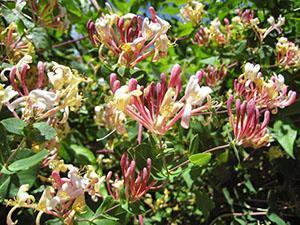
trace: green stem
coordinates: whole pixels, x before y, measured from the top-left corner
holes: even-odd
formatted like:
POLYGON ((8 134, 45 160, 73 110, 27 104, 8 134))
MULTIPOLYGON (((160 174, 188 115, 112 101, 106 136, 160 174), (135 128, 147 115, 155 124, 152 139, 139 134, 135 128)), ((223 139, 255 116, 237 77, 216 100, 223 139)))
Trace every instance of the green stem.
POLYGON ((5 164, 5 166, 6 168, 9 163, 20 149, 21 149, 26 141, 26 140, 27 139, 23 138, 19 145, 18 145, 16 149, 12 150, 12 153, 8 158, 5 164))

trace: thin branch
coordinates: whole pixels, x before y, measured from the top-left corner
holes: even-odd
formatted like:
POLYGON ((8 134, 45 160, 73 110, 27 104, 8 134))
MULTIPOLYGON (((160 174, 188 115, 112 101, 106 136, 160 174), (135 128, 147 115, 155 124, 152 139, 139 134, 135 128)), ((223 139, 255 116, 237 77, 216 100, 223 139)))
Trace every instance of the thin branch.
POLYGON ((89 36, 87 35, 82 37, 81 37, 77 39, 74 39, 60 43, 53 45, 52 48, 56 48, 67 45, 80 41, 85 39, 89 36))
POLYGON ((218 220, 222 218, 229 217, 244 216, 248 215, 253 216, 266 216, 267 214, 267 212, 257 212, 241 213, 236 213, 232 212, 234 213, 226 213, 219 216, 212 221, 209 225, 214 225, 218 220))
MULTIPOLYGON (((208 153, 216 151, 222 149, 230 147, 230 144, 226 144, 224 145, 218 146, 207 150, 203 152, 200 153, 208 153)), ((174 167, 169 170, 169 172, 170 172, 174 171, 180 167, 185 165, 189 163, 190 162, 189 159, 185 161, 174 167)))

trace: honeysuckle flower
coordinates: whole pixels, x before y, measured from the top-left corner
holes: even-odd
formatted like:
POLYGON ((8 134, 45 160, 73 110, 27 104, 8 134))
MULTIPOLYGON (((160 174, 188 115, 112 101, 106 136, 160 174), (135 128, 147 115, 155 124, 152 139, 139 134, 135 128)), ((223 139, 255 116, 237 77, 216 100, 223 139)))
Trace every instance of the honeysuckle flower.
MULTIPOLYGON (((189 127, 189 122, 191 115, 192 117, 192 112, 193 106, 198 106, 198 107, 202 106, 203 102, 208 98, 210 93, 213 92, 211 88, 206 86, 200 87, 199 82, 199 77, 196 75, 192 75, 189 79, 185 92, 184 98, 185 102, 185 106, 184 111, 181 122, 182 127, 187 128, 189 127)), ((205 107, 199 108, 197 109, 200 111, 207 109, 208 105, 203 106, 205 107)))
POLYGON ((282 28, 280 28, 284 25, 285 21, 285 18, 280 15, 277 20, 277 24, 273 16, 270 16, 267 20, 270 24, 271 26, 267 29, 266 30, 263 35, 262 38, 262 40, 266 38, 273 30, 275 30, 280 34, 282 32, 282 28))
POLYGON ((164 57, 166 56, 168 52, 168 48, 170 44, 170 40, 168 39, 167 35, 161 35, 157 40, 155 43, 155 52, 153 57, 153 61, 158 61, 160 57, 164 57))
POLYGON ((216 18, 211 22, 209 27, 200 26, 196 33, 194 38, 193 43, 201 46, 204 45, 208 45, 209 43, 213 43, 219 45, 223 45, 228 44, 231 38, 231 30, 232 25, 230 25, 229 20, 226 18, 224 19, 225 25, 221 24, 220 19, 216 18))
POLYGON ((10 111, 14 111, 18 108, 20 107, 24 107, 23 113, 27 115, 27 111, 31 111, 37 116, 42 116, 44 112, 53 108, 57 103, 57 97, 55 93, 43 90, 37 89, 31 91, 28 95, 18 98, 14 101, 12 103, 8 104, 8 107, 10 111))
POLYGON ((247 101, 253 100, 256 102, 256 106, 260 109, 266 110, 271 110, 272 113, 277 113, 277 108, 284 108, 294 103, 296 99, 296 92, 288 90, 288 86, 284 84, 284 77, 281 75, 272 74, 271 78, 266 81, 262 78, 261 74, 259 71, 259 66, 249 65, 249 70, 245 70, 245 73, 241 75, 239 79, 235 79, 234 84, 234 90, 238 97, 247 101), (245 75, 247 71, 248 71, 248 75, 245 75))
POLYGON ((49 164, 53 170, 50 179, 52 186, 46 186, 37 204, 33 195, 28 195, 29 185, 22 185, 19 190, 15 200, 8 200, 7 204, 14 207, 12 208, 7 217, 7 223, 10 225, 14 225, 18 222, 13 222, 11 219, 12 214, 17 208, 22 207, 31 208, 39 212, 36 218, 36 224, 39 225, 41 217, 43 213, 63 219, 65 225, 71 225, 77 212, 83 212, 85 205, 85 193, 89 194, 95 202, 100 195, 100 187, 105 180, 105 177, 97 174, 92 166, 87 166, 86 170, 80 172, 78 168, 68 164, 64 164, 62 160, 55 160, 49 164), (66 173, 67 171, 67 177, 61 177, 61 172, 66 173))
MULTIPOLYGON (((22 37, 17 33, 17 26, 15 23, 11 23, 9 26, 0 33, 0 41, 1 47, 2 45, 4 49, 3 56, 7 56, 4 58, 9 62, 13 64, 17 62, 25 55, 32 55, 34 52, 34 48, 32 44, 29 40, 28 38, 22 37)), ((3 58, 1 54, 0 59, 3 58)), ((1 32, 1 27, 0 30, 1 32)))
POLYGON ((277 63, 285 68, 287 68, 300 67, 300 51, 299 47, 292 42, 288 41, 288 39, 284 37, 280 37, 276 45, 277 57, 277 63))
POLYGON ((130 13, 123 16, 120 16, 115 13, 111 12, 98 18, 95 23, 90 20, 87 24, 87 28, 89 33, 89 37, 94 45, 100 45, 100 57, 103 46, 104 46, 112 52, 116 56, 118 56, 118 63, 130 67, 134 67, 139 62, 152 55, 154 61, 161 57, 165 56, 167 52, 167 45, 169 42, 166 34, 171 25, 166 21, 157 16, 153 8, 150 6, 149 11, 151 15, 151 19, 147 18, 143 18, 134 14, 130 13))
POLYGON ((63 109, 63 107, 65 112, 65 116, 67 119, 69 110, 74 111, 80 107, 82 100, 82 96, 80 95, 78 86, 81 82, 85 81, 85 79, 79 75, 79 74, 76 70, 72 70, 68 67, 52 62, 52 66, 50 66, 50 70, 47 74, 49 78, 50 83, 52 84, 55 91, 60 100, 60 108, 63 109))
POLYGON ((209 39, 219 44, 225 44, 227 43, 229 38, 230 32, 224 33, 223 33, 221 29, 224 29, 221 23, 218 18, 215 18, 211 23, 209 28, 209 32, 210 36, 209 39))
POLYGON ((205 5, 199 2, 195 1, 190 1, 190 2, 181 8, 180 11, 181 14, 184 19, 184 20, 189 21, 195 26, 199 24, 201 20, 204 13, 205 13, 204 9, 205 5))
POLYGON ((34 207, 35 197, 29 194, 28 193, 29 189, 29 185, 28 184, 24 184, 22 185, 21 185, 17 193, 16 198, 17 199, 6 201, 7 205, 13 206, 7 215, 6 221, 7 225, 13 225, 17 224, 18 221, 12 221, 12 215, 15 210, 20 207, 34 207))
POLYGON ((115 199, 120 201, 121 192, 124 188, 126 199, 131 202, 135 202, 141 198, 150 190, 155 190, 159 187, 155 187, 156 181, 150 181, 151 175, 151 160, 149 157, 147 160, 147 166, 138 172, 136 177, 136 164, 135 160, 130 161, 126 152, 122 156, 120 163, 122 174, 122 179, 115 178, 117 179, 111 183, 112 173, 111 170, 107 175, 106 179, 108 192, 115 199))
POLYGON ((28 63, 32 63, 32 58, 26 55, 14 66, 8 69, 9 73, 9 80, 11 85, 18 93, 19 97, 12 102, 7 104, 8 108, 15 114, 15 110, 21 109, 22 117, 25 121, 31 118, 42 119, 53 117, 58 111, 63 111, 63 118, 61 122, 65 121, 68 117, 68 114, 70 110, 74 111, 81 105, 82 97, 79 93, 78 84, 85 80, 74 70, 72 70, 68 67, 60 65, 54 62, 48 66, 48 81, 46 78, 46 64, 41 62, 38 63, 37 67, 37 71, 30 67, 28 63), (35 83, 30 83, 30 79, 33 79, 35 83))
POLYGON ((250 83, 251 82, 258 83, 260 81, 261 73, 259 72, 260 70, 260 65, 258 64, 255 65, 248 62, 248 63, 245 64, 244 69, 244 73, 238 78, 241 79, 245 79, 245 86, 248 87, 250 83))
POLYGON ((101 176, 101 177, 97 174, 93 166, 89 165, 88 164, 86 171, 87 171, 85 175, 84 174, 84 179, 88 180, 87 181, 87 184, 86 189, 88 190, 88 194, 91 196, 94 201, 97 201, 99 196, 100 196, 100 189, 105 180, 105 176, 101 176))
POLYGON ((94 110, 95 110, 95 114, 94 119, 97 125, 99 126, 103 126, 110 130, 116 129, 116 131, 120 134, 125 134, 127 131, 125 127, 126 117, 124 113, 116 108, 115 108, 111 102, 110 102, 103 106, 96 106, 94 110))
POLYGON ((180 100, 179 98, 182 88, 180 75, 181 71, 180 66, 176 64, 172 68, 169 82, 167 82, 166 75, 161 73, 161 82, 156 84, 153 82, 145 88, 139 85, 135 79, 131 79, 128 85, 120 86, 120 83, 117 79, 115 74, 111 74, 111 81, 110 85, 114 95, 112 104, 121 111, 135 120, 145 127, 151 132, 161 135, 165 134, 184 114, 184 122, 182 123, 184 127, 188 127, 188 118, 204 110, 209 108, 209 104, 202 105, 203 101, 207 96, 208 90, 207 88, 201 88, 198 84, 194 84, 200 80, 191 78, 185 95, 180 100))
POLYGON ((4 85, 0 83, 0 111, 2 107, 2 105, 7 103, 16 96, 18 95, 18 92, 14 91, 12 87, 13 86, 9 86, 5 87, 4 85))
POLYGON ((267 127, 270 119, 270 115, 269 111, 265 111, 262 122, 260 122, 261 114, 259 110, 255 104, 255 100, 245 101, 242 102, 238 99, 236 100, 235 105, 235 116, 232 111, 233 96, 230 96, 227 102, 227 106, 230 124, 233 130, 234 138, 236 144, 245 147, 250 147, 256 149, 265 146, 269 145, 271 140, 271 136, 268 132, 267 127))
POLYGON ((29 55, 24 55, 18 62, 15 66, 5 68, 5 69, 1 71, 0 76, 0 77, 2 81, 6 81, 8 80, 6 76, 5 75, 6 73, 10 73, 13 70, 15 70, 15 75, 20 81, 21 79, 21 74, 23 69, 26 68, 26 72, 30 67, 29 64, 32 63, 32 57, 29 55))

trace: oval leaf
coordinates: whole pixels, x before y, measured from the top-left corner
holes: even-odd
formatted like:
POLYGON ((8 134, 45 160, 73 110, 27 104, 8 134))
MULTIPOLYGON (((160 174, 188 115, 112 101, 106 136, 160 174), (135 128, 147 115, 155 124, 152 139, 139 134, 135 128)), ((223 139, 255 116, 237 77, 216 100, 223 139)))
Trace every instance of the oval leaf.
POLYGON ((9 118, 1 121, 1 124, 5 127, 8 132, 19 135, 24 135, 23 130, 26 126, 26 123, 20 119, 14 118, 9 118))
POLYGON ((48 154, 48 152, 47 150, 43 150, 38 153, 34 155, 27 158, 21 159, 14 162, 8 166, 8 170, 16 172, 17 171, 25 170, 30 168, 35 165, 36 165, 42 161, 48 154))
POLYGON ((33 126, 34 128, 38 129, 41 134, 45 139, 45 140, 49 140, 53 139, 57 135, 56 130, 45 122, 37 122, 39 123, 34 123, 33 126))
POLYGON ((197 154, 191 155, 189 158, 190 161, 194 164, 200 166, 206 165, 211 159, 211 153, 199 153, 197 154))

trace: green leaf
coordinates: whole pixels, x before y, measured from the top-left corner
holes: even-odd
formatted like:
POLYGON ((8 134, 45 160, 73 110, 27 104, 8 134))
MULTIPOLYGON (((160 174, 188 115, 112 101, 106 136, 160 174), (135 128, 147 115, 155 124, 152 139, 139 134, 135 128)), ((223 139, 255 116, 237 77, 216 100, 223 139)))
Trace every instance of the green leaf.
POLYGON ((5 176, 1 177, 2 178, 4 178, 4 179, 0 179, 1 183, 0 188, 0 200, 4 199, 6 197, 8 186, 9 186, 11 177, 9 176, 6 177, 6 178, 3 177, 5 176))
POLYGON ((1 124, 5 127, 8 132, 19 135, 24 135, 23 129, 26 127, 26 123, 20 119, 14 118, 9 118, 1 121, 1 124))
POLYGON ((247 40, 242 40, 238 45, 238 47, 236 51, 236 54, 239 55, 246 49, 247 45, 247 40))
POLYGON ((74 144, 70 146, 72 150, 73 150, 75 154, 75 158, 81 163, 85 165, 90 164, 94 164, 96 163, 96 159, 93 153, 90 149, 87 148, 82 146, 76 145, 75 146, 74 144))
POLYGON ((93 224, 98 225, 120 225, 120 223, 116 221, 107 219, 97 219, 99 220, 95 220, 94 219, 93 224))
POLYGON ((46 48, 50 47, 51 42, 47 34, 47 30, 43 28, 39 27, 36 27, 38 28, 34 28, 30 33, 30 35, 29 37, 32 41, 34 44, 36 48, 41 49, 48 49, 46 48))
POLYGON ((77 1, 73 0, 62 0, 62 4, 67 10, 67 11, 80 18, 82 16, 82 12, 79 6, 79 3, 77 1))
POLYGON ((297 131, 292 128, 289 124, 285 124, 280 120, 279 120, 275 122, 273 130, 275 139, 276 139, 286 152, 293 158, 294 158, 294 143, 297 136, 297 131))
POLYGON ((34 128, 38 129, 40 133, 45 139, 45 140, 49 140, 53 139, 57 135, 56 130, 45 122, 37 122, 39 123, 34 123, 33 126, 34 128))
POLYGON ((115 203, 114 199, 110 196, 107 196, 96 211, 95 214, 95 216, 101 215, 102 214, 108 209, 112 207, 115 203))
POLYGON ((268 218, 273 222, 278 225, 286 225, 286 222, 285 224, 284 220, 281 219, 277 214, 273 213, 272 212, 269 216, 268 214, 268 218))
POLYGON ((42 150, 36 154, 27 158, 21 159, 14 162, 8 166, 8 170, 17 172, 18 171, 25 170, 30 168, 38 164, 48 155, 48 151, 46 150, 42 150))
POLYGON ((213 56, 202 60, 200 60, 200 63, 204 64, 213 65, 219 60, 219 57, 217 56, 213 56))
POLYGON ((208 217, 210 212, 215 206, 214 202, 213 201, 209 196, 207 193, 201 192, 197 192, 196 195, 196 203, 199 209, 201 209, 202 212, 205 218, 207 218, 208 217))
POLYGON ((194 164, 200 166, 206 165, 211 159, 212 154, 210 153, 196 153, 198 154, 191 155, 189 158, 190 161, 194 164))
POLYGON ((222 189, 224 195, 226 199, 228 204, 231 205, 232 205, 234 201, 230 195, 230 194, 227 188, 226 187, 222 189))
POLYGON ((197 134, 193 136, 190 143, 189 148, 189 153, 192 154, 197 151, 199 147, 200 139, 199 134, 197 134))
POLYGON ((1 152, 0 155, 2 163, 4 163, 3 161, 3 157, 6 155, 10 154, 10 147, 8 143, 7 134, 7 132, 3 125, 0 124, 0 152, 1 152))

